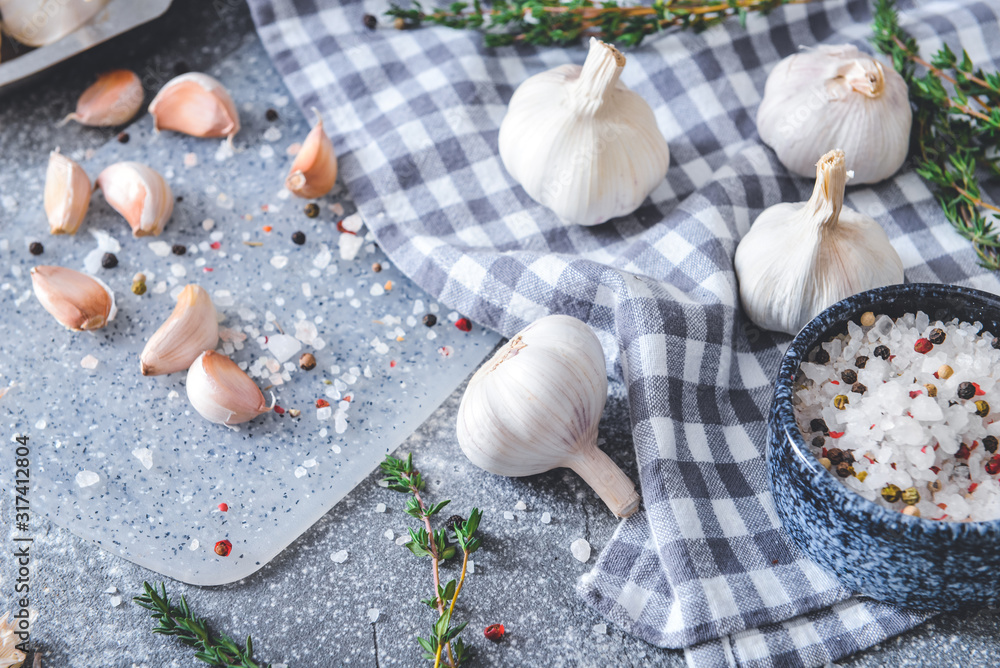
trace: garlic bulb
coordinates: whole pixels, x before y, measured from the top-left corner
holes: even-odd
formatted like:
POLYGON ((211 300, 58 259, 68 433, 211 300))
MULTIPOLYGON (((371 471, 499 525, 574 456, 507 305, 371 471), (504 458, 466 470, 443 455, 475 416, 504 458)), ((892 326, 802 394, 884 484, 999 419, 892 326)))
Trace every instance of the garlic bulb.
POLYGON ((297 196, 305 198, 315 198, 323 196, 334 187, 338 170, 337 160, 332 143, 324 130, 322 116, 314 109, 318 117, 317 124, 312 128, 297 154, 290 169, 285 185, 287 189, 297 196))
POLYGON ((219 81, 204 73, 190 72, 176 77, 163 86, 150 104, 148 110, 153 117, 155 130, 166 129, 201 138, 227 137, 230 143, 241 127, 237 109, 229 93, 219 81))
POLYGON ((737 247, 734 263, 743 307, 750 319, 762 328, 794 334, 824 309, 845 298, 870 289, 903 282, 903 264, 885 232, 874 219, 843 206, 844 191, 847 177, 844 152, 836 149, 824 155, 816 167, 816 184, 808 202, 778 204, 763 211, 737 247))
POLYGON ((60 126, 72 119, 86 126, 115 126, 124 124, 136 115, 141 107, 144 97, 143 87, 137 74, 129 70, 114 70, 101 75, 96 82, 86 89, 79 99, 75 111, 64 118, 60 126))
POLYGON ((170 316, 149 339, 140 356, 141 372, 147 376, 167 374, 188 369, 200 354, 216 347, 219 337, 218 319, 216 310, 208 293, 198 285, 188 284, 178 297, 176 306, 170 316))
POLYGON ((101 279, 67 268, 56 266, 36 266, 30 270, 34 293, 42 306, 64 326, 72 331, 83 331, 99 329, 114 319, 117 311, 113 292, 101 279))
POLYGON ((197 357, 187 371, 186 388, 189 400, 198 413, 211 422, 230 426, 248 421, 271 409, 274 405, 267 406, 263 395, 258 387, 249 376, 245 373, 229 358, 212 350, 207 350, 197 357))
POLYGON ((97 180, 97 187, 101 189, 107 202, 126 219, 132 229, 134 237, 151 236, 158 236, 173 213, 174 199, 170 187, 159 173, 147 166, 136 162, 119 162, 109 166, 102 171, 97 180))
POLYGON ((48 0, 0 0, 0 14, 3 18, 2 28, 13 38, 26 45, 37 47, 53 43, 84 25, 107 4, 109 0, 59 0, 55 2, 48 0))
POLYGON ((514 93, 499 132, 499 153, 507 170, 532 198, 550 209, 563 221, 590 226, 633 212, 664 179, 669 163, 669 151, 648 103, 618 80, 626 59, 615 47, 591 38, 589 52, 583 66, 564 65, 528 78, 514 93))
POLYGON ((854 172, 853 183, 874 183, 892 176, 901 166, 907 155, 912 116, 906 83, 899 74, 851 45, 822 46, 792 55, 780 61, 767 78, 763 99, 757 113, 757 127, 762 140, 774 149, 781 163, 792 172, 801 176, 812 176, 817 161, 828 151, 839 148, 848 156, 847 169, 854 172))
POLYGON ((92 193, 92 187, 88 176, 79 165, 56 150, 51 152, 47 169, 44 193, 44 207, 49 224, 51 234, 76 234, 87 212, 92 193))
POLYGON ((510 340, 472 377, 460 404, 457 421, 458 441, 464 453, 475 465, 498 475, 517 477, 538 474, 557 467, 571 467, 594 489, 616 515, 627 517, 637 510, 640 499, 631 481, 596 444, 599 423, 607 396, 607 381, 603 351, 597 338, 586 324, 570 316, 550 315, 536 321, 510 340))

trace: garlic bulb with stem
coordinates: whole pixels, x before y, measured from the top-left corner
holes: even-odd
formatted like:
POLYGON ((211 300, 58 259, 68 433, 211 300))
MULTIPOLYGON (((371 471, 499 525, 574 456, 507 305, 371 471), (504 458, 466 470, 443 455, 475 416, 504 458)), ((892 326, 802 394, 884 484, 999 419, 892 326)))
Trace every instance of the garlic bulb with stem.
POLYGON ((807 177, 812 176, 817 161, 828 151, 839 148, 848 156, 847 169, 854 172, 853 183, 873 183, 886 179, 899 170, 907 155, 912 117, 907 86, 901 75, 852 45, 821 46, 791 55, 778 63, 768 77, 763 98, 757 112, 757 127, 761 140, 774 149, 782 164, 793 173, 807 177))
POLYGON ((56 266, 36 266, 30 270, 34 293, 42 306, 63 326, 73 331, 86 331, 100 329, 115 318, 117 310, 113 292, 104 282, 97 278, 68 268, 56 266))
POLYGON ((737 246, 734 263, 742 304, 749 318, 761 328, 794 334, 826 308, 845 298, 873 288, 902 283, 904 278, 902 261, 879 224, 870 217, 843 206, 847 174, 844 151, 832 150, 816 164, 816 181, 811 198, 807 202, 778 204, 763 211, 737 246))
POLYGON ((146 376, 167 374, 188 369, 195 359, 204 351, 214 349, 218 343, 219 333, 217 312, 207 291, 195 284, 189 284, 181 291, 174 309, 168 318, 149 339, 140 356, 141 373, 146 376))
POLYGON ((240 129, 240 120, 235 104, 226 88, 216 79, 203 73, 189 72, 176 77, 165 84, 151 102, 148 109, 154 120, 154 126, 157 131, 164 129, 202 138, 226 137, 231 145, 233 137, 240 129))
POLYGON ((115 126, 124 124, 138 113, 144 98, 144 91, 138 75, 129 70, 120 69, 107 72, 101 75, 96 82, 86 89, 77 102, 76 110, 64 118, 58 125, 63 125, 71 120, 87 126, 115 126))
POLYGON ((557 467, 572 468, 593 488, 616 515, 626 517, 636 512, 640 499, 632 482, 597 445, 598 426, 607 397, 607 380, 603 351, 597 338, 585 323, 567 315, 551 315, 539 319, 516 335, 476 372, 469 382, 458 411, 457 426, 458 441, 464 453, 477 466, 498 475, 517 477, 538 474, 557 467))
POLYGON ((87 23, 108 4, 109 0, 60 0, 56 3, 49 0, 0 0, 0 14, 3 18, 2 29, 17 41, 29 46, 38 47, 53 43, 87 23))
POLYGON ((44 192, 44 207, 49 224, 51 234, 76 234, 87 212, 92 193, 92 185, 86 173, 77 163, 57 151, 51 151, 47 168, 44 192))
POLYGON ((286 188, 295 195, 304 198, 318 198, 328 193, 334 186, 338 170, 338 163, 331 140, 325 133, 322 117, 314 107, 318 120, 303 143, 294 160, 285 183, 286 188))
POLYGON ((512 98, 499 132, 499 153, 506 169, 533 199, 550 209, 563 221, 583 225, 595 225, 633 212, 664 179, 669 165, 669 151, 649 103, 618 80, 627 59, 614 46, 591 38, 589 52, 583 66, 564 65, 531 77, 519 86, 512 98))
POLYGON ((101 189, 107 202, 126 219, 132 229, 133 237, 158 236, 173 213, 174 199, 170 187, 159 173, 147 166, 136 162, 119 162, 106 167, 97 178, 97 187, 101 189))
POLYGON ((199 355, 187 370, 186 389, 189 400, 198 413, 211 422, 230 426, 249 421, 261 414, 269 411, 275 406, 272 396, 272 404, 268 406, 261 391, 254 381, 228 357, 211 350, 207 350, 199 355))

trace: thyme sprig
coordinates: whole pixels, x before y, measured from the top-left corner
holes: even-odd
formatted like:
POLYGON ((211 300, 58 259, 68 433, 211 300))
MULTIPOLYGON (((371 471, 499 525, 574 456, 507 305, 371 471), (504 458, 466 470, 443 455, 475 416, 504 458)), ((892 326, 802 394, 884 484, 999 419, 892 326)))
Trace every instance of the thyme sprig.
POLYGON ((393 4, 387 14, 395 18, 397 28, 417 28, 425 22, 457 29, 474 29, 483 33, 486 46, 496 47, 522 43, 537 45, 570 45, 587 36, 595 36, 624 47, 637 46, 647 36, 670 29, 687 29, 701 31, 735 16, 743 26, 749 12, 767 13, 784 4, 800 4, 809 0, 655 0, 651 6, 619 6, 616 0, 505 0, 454 2, 447 6, 426 10, 418 0, 413 0, 410 8, 393 4))
POLYGON ((411 495, 406 503, 405 512, 421 522, 423 526, 417 530, 409 529, 410 540, 404 545, 416 556, 431 558, 435 596, 421 601, 439 613, 429 638, 417 637, 425 658, 432 661, 437 668, 446 660, 448 666, 455 668, 468 658, 469 650, 461 638, 456 638, 469 622, 452 626, 452 617, 458 597, 463 588, 467 572, 469 557, 481 547, 481 540, 475 536, 483 513, 474 507, 466 521, 456 515, 448 520, 451 530, 449 535, 448 527, 437 529, 432 528, 431 519, 451 502, 446 500, 428 506, 421 495, 425 488, 425 483, 419 471, 413 467, 411 452, 404 460, 388 455, 381 464, 388 489, 411 495), (457 581, 453 579, 442 585, 440 578, 440 564, 456 555, 456 548, 461 550, 463 558, 460 577, 457 581))
POLYGON ((917 173, 930 183, 947 219, 961 235, 972 242, 982 266, 994 270, 1000 269, 1000 231, 995 227, 1000 215, 998 206, 983 199, 979 177, 1000 175, 1000 75, 975 67, 964 49, 960 58, 946 44, 928 61, 921 58, 916 40, 900 26, 895 0, 876 0, 872 41, 879 50, 892 58, 894 68, 902 75, 908 85, 910 101, 914 111, 911 150, 917 173))
POLYGON ((259 664, 253 660, 253 646, 252 639, 248 634, 244 646, 237 645, 232 639, 225 635, 214 636, 209 629, 206 620, 193 614, 183 595, 178 606, 170 603, 164 583, 159 583, 159 590, 144 581, 144 594, 133 598, 134 602, 151 612, 151 617, 159 622, 153 629, 153 633, 175 636, 183 643, 196 649, 195 658, 212 666, 220 668, 270 668, 270 664, 259 664))

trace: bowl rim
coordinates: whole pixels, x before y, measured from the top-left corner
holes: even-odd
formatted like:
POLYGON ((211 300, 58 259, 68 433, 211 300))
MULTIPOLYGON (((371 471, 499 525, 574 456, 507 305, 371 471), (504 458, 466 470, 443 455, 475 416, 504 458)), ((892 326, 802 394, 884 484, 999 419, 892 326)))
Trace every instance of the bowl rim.
MULTIPOLYGON (((1000 296, 972 288, 949 284, 925 283, 905 283, 877 288, 856 294, 832 305, 811 320, 796 334, 783 355, 776 380, 772 409, 776 441, 779 436, 785 437, 783 446, 792 449, 791 457, 811 473, 810 482, 820 497, 829 499, 839 506, 851 507, 864 513, 875 523, 888 526, 895 525, 948 539, 979 538, 986 534, 1000 533, 1000 519, 980 521, 945 521, 907 515, 883 507, 842 484, 823 466, 809 449, 795 419, 794 408, 791 399, 793 381, 803 357, 832 329, 846 322, 847 318, 869 310, 866 305, 889 301, 913 293, 932 293, 935 297, 957 298, 996 310, 996 323, 1000 325, 1000 296), (779 397, 783 389, 787 391, 787 397, 779 397), (789 429, 788 424, 795 425, 794 429, 789 429)), ((769 465, 768 474, 773 486, 774 478, 769 465)), ((773 442, 769 442, 769 448, 775 447, 773 442)))

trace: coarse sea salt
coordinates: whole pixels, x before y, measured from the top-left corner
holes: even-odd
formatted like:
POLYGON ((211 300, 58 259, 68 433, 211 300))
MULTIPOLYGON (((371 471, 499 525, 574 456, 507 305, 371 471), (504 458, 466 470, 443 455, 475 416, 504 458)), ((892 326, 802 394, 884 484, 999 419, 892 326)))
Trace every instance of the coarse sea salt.
POLYGON ((933 520, 980 521, 1000 519, 1000 453, 998 449, 1000 422, 995 422, 993 407, 1000 407, 1000 342, 979 323, 933 321, 920 311, 894 320, 886 316, 862 318, 871 324, 848 323, 846 333, 814 349, 800 367, 792 398, 798 425, 815 456, 848 488, 884 507, 933 520))
POLYGON ((579 561, 584 563, 588 561, 591 555, 591 547, 588 541, 582 538, 580 538, 572 542, 570 547, 573 557, 579 561))
POLYGON ((347 550, 342 549, 338 551, 331 554, 331 560, 337 563, 344 563, 348 558, 349 554, 347 550))

